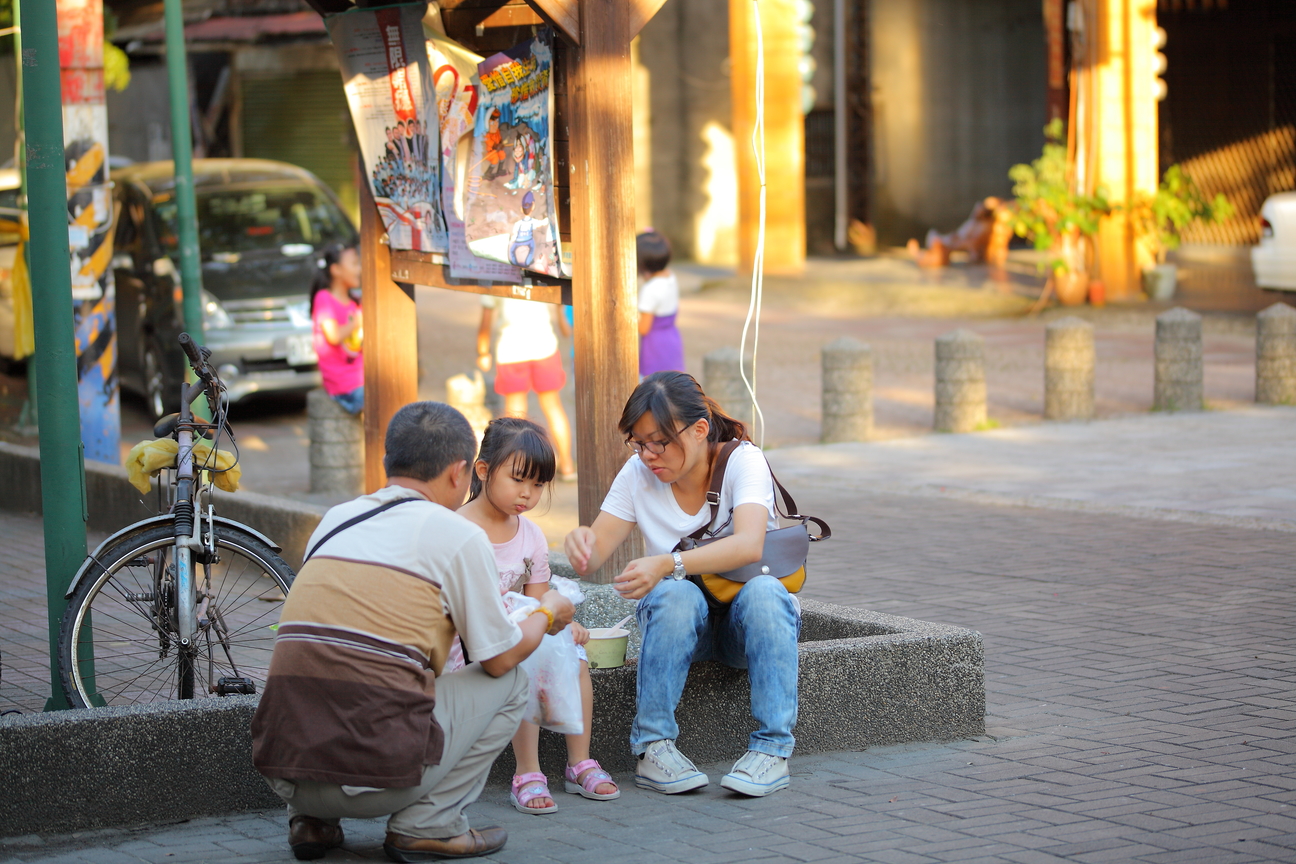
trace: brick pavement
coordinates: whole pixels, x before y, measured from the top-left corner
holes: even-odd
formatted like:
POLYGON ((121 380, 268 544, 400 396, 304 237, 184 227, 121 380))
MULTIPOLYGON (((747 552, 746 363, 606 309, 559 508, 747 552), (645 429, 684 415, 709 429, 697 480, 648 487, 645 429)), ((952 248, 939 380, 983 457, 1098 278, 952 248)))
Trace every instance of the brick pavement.
POLYGON ((0 605, 0 711, 19 710, 26 711, 41 710, 50 694, 46 587, 44 581, 44 545, 41 518, 4 512, 0 517, 0 549, 4 550, 0 570, 0 596, 4 597, 0 605))
MULTIPOLYGON (((816 443, 820 433, 820 353, 822 346, 843 335, 861 339, 873 346, 876 435, 886 438, 923 435, 931 431, 933 415, 934 338, 957 328, 967 327, 985 337, 989 418, 1008 427, 1039 424, 1044 402, 1043 348, 1045 326, 1050 315, 1082 313, 1094 318, 1096 347, 1096 408, 1099 418, 1146 413, 1152 405, 1154 307, 1136 306, 1055 310, 1036 318, 993 318, 946 310, 943 317, 927 317, 910 309, 905 317, 864 314, 854 305, 816 303, 802 291, 770 284, 767 289, 757 374, 758 389, 768 423, 767 441, 772 447, 816 443)), ((234 421, 245 471, 243 483, 249 490, 327 503, 309 494, 307 425, 303 400, 264 397, 234 407, 234 421)), ((445 399, 444 379, 473 369, 480 302, 477 296, 421 286, 418 290, 421 398, 445 399)), ((1205 397, 1211 408, 1235 409, 1254 400, 1254 320, 1239 316, 1211 315, 1204 321, 1205 397)), ((738 345, 748 302, 742 291, 710 290, 682 297, 680 317, 688 370, 701 378, 704 354, 718 347, 738 345)), ((127 397, 123 405, 123 448, 147 437, 152 426, 138 400, 127 397)), ((569 414, 574 416, 574 381, 571 377, 563 395, 569 414)), ((544 422, 533 398, 531 417, 544 422)))
MULTIPOLYGON (((981 739, 795 758, 793 788, 764 801, 738 799, 713 787, 698 794, 670 798, 627 788, 623 800, 608 804, 561 796, 562 809, 552 817, 525 817, 509 808, 504 790, 491 789, 470 811, 475 823, 507 825, 511 844, 492 860, 504 862, 686 861, 704 864, 751 860, 821 862, 1296 861, 1296 743, 1290 734, 1296 716, 1292 579, 1296 538, 1291 533, 988 504, 930 497, 824 488, 797 489, 806 511, 832 514, 836 538, 815 551, 809 597, 976 628, 985 635, 989 734, 981 739)), ((0 860, 28 862, 288 861, 282 816, 277 811, 65 838, 12 838, 0 842, 0 860)), ((347 821, 348 847, 328 860, 380 860, 381 822, 347 821)))

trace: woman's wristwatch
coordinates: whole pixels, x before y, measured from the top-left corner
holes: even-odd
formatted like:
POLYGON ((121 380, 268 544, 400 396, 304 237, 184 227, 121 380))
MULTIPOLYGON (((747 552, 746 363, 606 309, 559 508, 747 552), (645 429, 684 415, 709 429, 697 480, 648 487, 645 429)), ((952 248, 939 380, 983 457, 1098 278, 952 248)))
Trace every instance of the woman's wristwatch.
POLYGON ((674 567, 670 575, 672 579, 679 581, 684 579, 687 575, 681 554, 678 552, 671 552, 674 563, 674 567))

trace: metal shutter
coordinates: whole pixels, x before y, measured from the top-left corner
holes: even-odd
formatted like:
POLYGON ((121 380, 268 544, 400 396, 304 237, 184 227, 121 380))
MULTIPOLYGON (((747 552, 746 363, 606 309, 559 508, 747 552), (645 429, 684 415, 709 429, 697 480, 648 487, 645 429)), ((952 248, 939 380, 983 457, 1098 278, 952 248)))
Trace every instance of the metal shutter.
POLYGON ((350 117, 340 75, 335 71, 302 71, 280 75, 244 77, 242 81, 243 153, 245 157, 275 159, 300 166, 314 173, 338 195, 345 211, 358 222, 358 201, 354 183, 355 146, 350 117))

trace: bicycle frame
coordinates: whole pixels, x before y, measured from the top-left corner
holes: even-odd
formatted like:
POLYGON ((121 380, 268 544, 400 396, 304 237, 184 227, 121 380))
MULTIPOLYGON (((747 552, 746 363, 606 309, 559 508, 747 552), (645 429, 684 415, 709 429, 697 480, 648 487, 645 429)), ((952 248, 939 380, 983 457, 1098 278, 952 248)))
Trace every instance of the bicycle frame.
POLYGON ((263 679, 272 635, 261 620, 270 608, 251 601, 283 602, 292 583, 293 573, 276 553, 279 547, 255 530, 215 514, 213 478, 237 465, 237 444, 231 462, 219 448, 225 435, 234 440, 225 417, 224 385, 210 363, 210 352, 183 332, 179 339, 196 377, 182 386, 180 411, 157 422, 154 437, 176 441, 176 459, 158 483, 158 516, 135 523, 110 537, 81 566, 68 592, 69 606, 60 629, 58 661, 70 702, 85 707, 106 703, 95 681, 91 607, 107 610, 101 630, 109 635, 106 646, 112 699, 194 698, 199 680, 207 693, 218 696, 256 693, 256 680, 263 679), (193 401, 205 394, 212 420, 194 416, 193 401), (211 438, 212 455, 195 458, 195 446, 201 437, 211 438), (271 594, 258 580, 268 577, 278 590, 271 594))
POLYGON ((194 483, 201 484, 201 478, 195 475, 192 453, 194 438, 194 418, 191 403, 206 391, 208 383, 200 378, 193 383, 182 385, 182 397, 179 423, 177 427, 178 453, 176 489, 173 511, 176 515, 175 526, 176 539, 174 560, 176 571, 177 626, 181 650, 191 649, 197 628, 197 589, 193 573, 193 551, 202 549, 201 532, 202 513, 195 511, 194 502, 200 499, 194 483))

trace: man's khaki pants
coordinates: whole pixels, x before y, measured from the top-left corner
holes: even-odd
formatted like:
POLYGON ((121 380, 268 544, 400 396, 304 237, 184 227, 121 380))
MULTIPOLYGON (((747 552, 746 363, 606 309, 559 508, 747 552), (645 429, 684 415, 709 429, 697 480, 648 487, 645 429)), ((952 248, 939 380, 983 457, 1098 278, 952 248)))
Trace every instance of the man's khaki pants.
POLYGON ((300 813, 335 823, 340 818, 376 818, 390 814, 388 831, 411 837, 439 839, 461 835, 470 829, 462 810, 480 796, 492 763, 516 733, 528 699, 528 678, 518 667, 495 679, 474 662, 466 668, 437 678, 435 716, 446 736, 440 765, 426 767, 419 787, 374 789, 316 782, 267 778, 272 789, 287 803, 290 818, 300 813))

